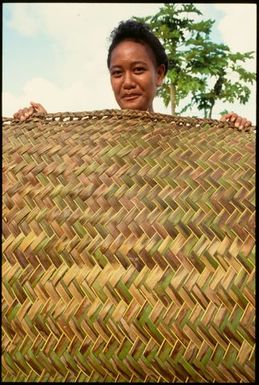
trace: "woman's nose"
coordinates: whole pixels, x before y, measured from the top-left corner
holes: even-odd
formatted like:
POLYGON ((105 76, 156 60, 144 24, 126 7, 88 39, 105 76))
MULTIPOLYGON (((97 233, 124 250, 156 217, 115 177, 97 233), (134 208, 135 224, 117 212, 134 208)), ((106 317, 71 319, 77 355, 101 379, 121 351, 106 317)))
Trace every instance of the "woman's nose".
POLYGON ((131 88, 135 86, 135 82, 133 77, 131 73, 129 72, 125 72, 124 80, 123 83, 123 87, 126 88, 131 88))

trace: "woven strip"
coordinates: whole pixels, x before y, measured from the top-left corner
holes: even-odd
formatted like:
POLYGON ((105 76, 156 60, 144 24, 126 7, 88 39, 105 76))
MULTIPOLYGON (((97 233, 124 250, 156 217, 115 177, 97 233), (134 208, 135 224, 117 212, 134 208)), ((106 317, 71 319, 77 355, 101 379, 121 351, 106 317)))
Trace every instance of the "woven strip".
POLYGON ((129 111, 105 110, 101 111, 40 115, 23 122, 3 118, 2 323, 2 381, 21 382, 247 382, 255 382, 255 179, 255 136, 253 130, 242 133, 229 124, 214 120, 174 117, 160 114, 129 111))

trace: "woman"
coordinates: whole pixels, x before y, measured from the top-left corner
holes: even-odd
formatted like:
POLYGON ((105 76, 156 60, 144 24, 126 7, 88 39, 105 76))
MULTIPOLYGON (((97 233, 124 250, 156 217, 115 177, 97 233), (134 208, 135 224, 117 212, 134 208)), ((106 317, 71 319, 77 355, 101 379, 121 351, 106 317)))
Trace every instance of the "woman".
MULTIPOLYGON (((153 112, 153 101, 158 87, 162 84, 168 68, 168 59, 164 49, 158 38, 152 33, 146 25, 132 20, 119 23, 119 26, 112 31, 111 36, 112 41, 108 52, 107 63, 110 74, 111 85, 117 102, 121 109, 133 109, 153 112)), ((43 106, 39 103, 31 102, 31 107, 18 110, 14 115, 15 119, 25 120, 35 112, 47 112, 43 106)), ((220 117, 224 121, 228 120, 234 122, 237 127, 242 128, 250 126, 251 122, 233 112, 220 117)))

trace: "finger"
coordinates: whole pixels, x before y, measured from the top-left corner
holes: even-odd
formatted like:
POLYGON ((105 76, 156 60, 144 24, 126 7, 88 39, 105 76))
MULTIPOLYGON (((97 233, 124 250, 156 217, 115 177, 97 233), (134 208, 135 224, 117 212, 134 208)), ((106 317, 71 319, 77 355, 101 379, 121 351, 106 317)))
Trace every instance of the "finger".
POLYGON ((231 122, 235 122, 238 118, 239 120, 239 116, 235 113, 232 113, 230 119, 231 122))
POLYGON ((27 117, 29 113, 29 107, 28 109, 27 107, 22 110, 22 115, 23 117, 27 117))
POLYGON ((239 126, 240 129, 243 129, 252 125, 252 122, 247 120, 246 118, 242 118, 242 119, 239 126))
POLYGON ((23 112, 24 116, 28 117, 32 115, 35 111, 33 107, 32 106, 30 107, 24 108, 23 112))
POLYGON ((221 119, 219 120, 224 121, 234 121, 238 115, 236 113, 232 112, 222 115, 221 119))
POLYGON ((27 110, 27 114, 29 114, 29 116, 33 114, 34 110, 34 108, 33 107, 29 107, 27 110))
POLYGON ((230 118, 231 114, 229 113, 227 114, 225 114, 221 116, 220 121, 226 121, 230 118))
POLYGON ((252 122, 248 120, 247 120, 245 124, 245 128, 246 127, 252 126, 252 122))
POLYGON ((23 109, 21 115, 23 121, 25 117, 26 118, 30 115, 29 108, 28 109, 27 107, 23 109))
POLYGON ((232 120, 231 118, 231 121, 235 122, 235 127, 243 128, 244 120, 242 117, 238 116, 234 119, 236 120, 232 120))
POLYGON ((23 111, 24 110, 20 109, 15 113, 14 112, 13 117, 16 119, 20 119, 21 114, 22 116, 23 111))

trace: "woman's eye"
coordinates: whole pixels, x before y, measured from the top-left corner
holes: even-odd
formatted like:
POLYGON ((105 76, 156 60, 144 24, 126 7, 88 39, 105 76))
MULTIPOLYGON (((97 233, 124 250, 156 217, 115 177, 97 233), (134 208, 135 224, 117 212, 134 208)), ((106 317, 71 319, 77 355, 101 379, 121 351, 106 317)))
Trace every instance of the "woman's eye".
POLYGON ((145 68, 141 67, 136 67, 134 70, 135 73, 143 73, 145 70, 145 68))
POLYGON ((121 70, 116 70, 111 74, 116 77, 117 77, 121 76, 122 72, 121 70))

